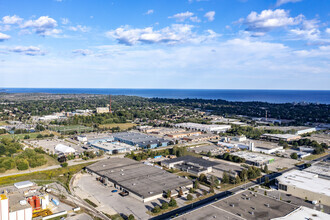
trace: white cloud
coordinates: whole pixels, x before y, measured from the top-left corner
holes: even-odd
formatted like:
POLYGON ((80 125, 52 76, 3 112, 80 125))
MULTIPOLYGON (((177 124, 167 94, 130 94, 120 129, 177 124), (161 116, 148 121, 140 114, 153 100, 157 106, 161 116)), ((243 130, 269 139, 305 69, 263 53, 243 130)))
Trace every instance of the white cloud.
POLYGON ((328 34, 330 34, 330 28, 326 28, 325 32, 328 34))
POLYGON ((296 17, 291 17, 289 16, 289 12, 282 9, 270 10, 271 9, 267 10, 263 10, 259 15, 258 13, 253 11, 248 15, 246 19, 239 19, 241 20, 239 21, 244 23, 248 26, 247 31, 263 32, 267 32, 273 29, 295 25, 301 23, 305 16, 301 15, 300 15, 296 17))
POLYGON ((65 25, 69 23, 70 22, 68 18, 62 18, 61 21, 62 24, 65 25))
POLYGON ((72 53, 77 54, 84 56, 90 55, 94 53, 90 50, 86 49, 75 49, 77 50, 73 50, 72 53))
POLYGON ((12 15, 14 16, 4 16, 2 19, 2 23, 5 24, 20 24, 23 20, 23 19, 16 15, 12 15))
POLYGON ((199 35, 193 31, 194 26, 185 24, 174 24, 159 30, 153 30, 153 27, 149 27, 141 29, 137 28, 133 29, 128 26, 123 26, 114 30, 109 31, 105 34, 111 38, 115 38, 121 44, 130 45, 134 45, 140 43, 150 44, 157 43, 171 44, 186 43, 200 43, 214 39, 220 35, 211 30, 207 30, 203 35, 199 35))
POLYGON ((86 26, 78 25, 76 26, 71 26, 70 25, 69 30, 74 31, 76 31, 87 32, 91 29, 86 26))
POLYGON ((149 9, 145 14, 145 15, 149 15, 154 13, 154 10, 153 9, 149 9))
POLYGON ((55 35, 61 33, 61 30, 55 29, 58 25, 56 21, 48 16, 42 16, 35 20, 30 20, 25 22, 21 27, 24 28, 31 28, 38 34, 43 36, 48 35, 55 35))
POLYGON ((183 22, 187 19, 192 17, 194 14, 194 13, 187 11, 188 12, 184 12, 176 14, 172 16, 167 17, 170 18, 172 18, 176 20, 178 22, 183 22))
POLYGON ((319 40, 321 31, 317 28, 319 27, 318 25, 319 21, 315 19, 311 20, 304 20, 301 27, 299 28, 291 29, 290 32, 298 37, 302 38, 303 39, 312 41, 319 40))
POLYGON ((303 0, 277 0, 276 5, 276 7, 280 6, 284 4, 290 3, 294 3, 302 1, 303 0))
POLYGON ((18 53, 20 54, 32 56, 41 55, 45 55, 45 52, 40 49, 39 47, 31 46, 26 47, 24 46, 17 46, 13 48, 10 48, 9 51, 11 52, 18 53))
POLYGON ((0 42, 7 40, 11 38, 9 35, 2 33, 0 33, 0 42))
POLYGON ((204 16, 205 17, 209 20, 207 21, 212 21, 216 18, 214 18, 215 14, 215 11, 211 11, 207 12, 204 16))
POLYGON ((194 22, 198 23, 202 21, 197 17, 197 16, 194 16, 189 18, 192 22, 194 22))

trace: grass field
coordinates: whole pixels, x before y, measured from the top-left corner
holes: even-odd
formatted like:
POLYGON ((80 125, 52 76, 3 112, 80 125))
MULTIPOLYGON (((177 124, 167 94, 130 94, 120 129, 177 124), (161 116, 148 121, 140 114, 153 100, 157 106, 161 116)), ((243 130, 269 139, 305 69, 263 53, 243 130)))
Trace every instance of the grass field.
POLYGON ((137 125, 133 123, 115 123, 113 124, 105 124, 98 126, 101 128, 106 128, 110 129, 114 127, 119 127, 121 131, 122 130, 128 130, 126 129, 131 128, 137 125))
POLYGON ((55 131, 60 133, 65 132, 70 132, 74 131, 79 132, 88 132, 94 130, 90 127, 88 127, 81 125, 68 125, 66 126, 54 126, 49 128, 50 130, 55 131))
POLYGON ((93 163, 94 162, 88 162, 90 163, 86 163, 72 166, 64 168, 60 168, 51 170, 35 172, 26 174, 20 174, 11 176, 1 177, 0 178, 0 186, 5 185, 9 185, 17 182, 30 180, 36 182, 36 183, 45 184, 57 181, 61 183, 68 189, 69 184, 70 180, 74 174, 78 172, 85 167, 93 163))
POLYGON ((9 124, 5 121, 0 121, 0 126, 6 125, 9 124))
POLYGON ((0 135, 0 139, 7 137, 11 138, 20 139, 24 139, 25 136, 28 135, 30 136, 30 139, 36 139, 36 137, 40 134, 44 135, 46 134, 48 135, 52 133, 55 135, 59 135, 55 132, 47 131, 43 131, 41 132, 28 133, 24 134, 8 134, 0 135))
POLYGON ((316 155, 311 155, 304 158, 302 159, 304 160, 307 161, 305 160, 311 161, 309 160, 314 160, 327 155, 328 154, 326 151, 325 153, 316 155))

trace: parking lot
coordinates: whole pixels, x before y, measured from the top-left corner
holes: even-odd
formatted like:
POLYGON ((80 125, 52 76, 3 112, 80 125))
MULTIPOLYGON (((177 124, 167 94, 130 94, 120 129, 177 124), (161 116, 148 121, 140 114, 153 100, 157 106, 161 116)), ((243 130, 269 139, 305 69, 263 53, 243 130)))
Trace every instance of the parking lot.
MULTIPOLYGON (((136 199, 129 196, 123 197, 119 195, 119 190, 116 192, 110 192, 116 188, 112 187, 104 186, 101 182, 97 181, 94 177, 89 174, 83 174, 74 181, 74 191, 76 195, 83 199, 88 199, 99 206, 95 208, 101 211, 107 213, 111 215, 118 213, 127 215, 132 214, 138 219, 149 219, 150 217, 146 212, 151 209, 157 205, 161 205, 161 203, 168 200, 162 198, 146 203, 144 203, 136 199)), ((185 203, 178 200, 181 199, 177 199, 177 203, 182 205, 185 203)))

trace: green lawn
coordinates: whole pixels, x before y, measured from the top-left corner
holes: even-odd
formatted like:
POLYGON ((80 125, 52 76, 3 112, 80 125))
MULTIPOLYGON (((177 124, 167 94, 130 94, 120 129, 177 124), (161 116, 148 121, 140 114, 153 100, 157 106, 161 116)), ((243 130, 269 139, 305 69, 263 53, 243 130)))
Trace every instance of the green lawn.
POLYGON ((69 125, 65 126, 53 126, 48 129, 50 130, 62 133, 63 132, 70 132, 74 131, 79 132, 89 132, 93 130, 91 127, 87 127, 82 125, 69 125))
POLYGON ((0 126, 7 125, 9 124, 5 121, 0 121, 0 126))
POLYGON ((326 152, 322 154, 313 155, 315 154, 306 157, 302 159, 305 160, 309 160, 307 161, 312 160, 314 160, 327 155, 329 153, 326 152))
POLYGON ((137 125, 133 123, 114 123, 112 124, 103 124, 99 126, 102 130, 102 128, 106 128, 110 129, 115 127, 119 127, 121 131, 122 130, 126 130, 135 126, 137 125))
POLYGON ((36 139, 36 137, 40 134, 44 135, 46 134, 50 135, 48 134, 54 133, 56 136, 56 133, 54 132, 47 131, 44 131, 40 132, 29 133, 23 134, 8 134, 0 135, 0 139, 8 137, 8 138, 23 139, 27 134, 30 138, 31 139, 36 139))

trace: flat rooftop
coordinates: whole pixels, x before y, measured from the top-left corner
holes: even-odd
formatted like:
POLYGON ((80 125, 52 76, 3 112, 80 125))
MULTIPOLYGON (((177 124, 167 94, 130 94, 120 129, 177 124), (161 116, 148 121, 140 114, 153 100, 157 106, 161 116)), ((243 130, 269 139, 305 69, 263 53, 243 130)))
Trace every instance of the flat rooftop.
POLYGON ((12 212, 24 209, 31 208, 31 206, 30 204, 26 202, 26 204, 22 205, 20 203, 21 199, 22 200, 26 201, 25 196, 24 198, 23 194, 17 193, 9 195, 8 194, 9 204, 9 212, 12 212))
POLYGON ((274 220, 297 220, 301 219, 312 220, 328 220, 330 219, 330 215, 326 213, 302 206, 285 216, 273 219, 274 220))
POLYGON ((237 194, 204 207, 198 209, 174 219, 187 220, 218 219, 241 220, 245 219, 250 220, 267 220, 280 217, 287 215, 298 208, 291 204, 258 194, 253 193, 249 191, 244 191, 244 192, 237 194))
POLYGON ((110 158, 112 159, 103 160, 89 166, 86 168, 97 174, 109 178, 113 182, 118 184, 130 191, 144 198, 151 197, 160 194, 164 191, 176 189, 180 187, 184 187, 192 184, 193 183, 189 180, 167 172, 161 169, 151 166, 146 165, 137 161, 126 158, 110 158))
POLYGON ((265 133, 267 134, 263 134, 263 136, 273 137, 286 139, 299 137, 299 135, 289 134, 271 134, 265 133))
POLYGON ((218 163, 211 161, 203 159, 204 158, 195 157, 187 155, 188 156, 184 156, 168 160, 165 160, 161 162, 164 163, 168 164, 175 163, 176 163, 181 161, 185 163, 190 163, 197 164, 204 167, 212 167, 218 164, 218 163))
POLYGON ((319 162, 312 165, 312 166, 304 170, 305 171, 312 173, 317 174, 330 178, 330 162, 319 162))
POLYGON ((277 177, 277 179, 281 184, 293 186, 302 189, 316 193, 321 194, 328 196, 330 196, 330 180, 319 178, 317 174, 314 174, 309 172, 296 170, 292 170, 277 177))
POLYGON ((120 133, 115 133, 114 132, 113 137, 133 142, 139 144, 147 144, 163 142, 168 142, 168 140, 154 136, 136 132, 118 132, 120 133))
POLYGON ((130 149, 135 149, 135 147, 124 143, 117 142, 107 143, 109 142, 105 142, 101 143, 96 143, 91 145, 93 148, 93 146, 96 147, 105 149, 110 151, 114 150, 127 149, 132 150, 130 149))
POLYGON ((239 152, 235 152, 231 153, 231 155, 235 155, 250 161, 260 162, 267 161, 274 159, 274 157, 262 154, 249 152, 247 151, 237 151, 239 152))

